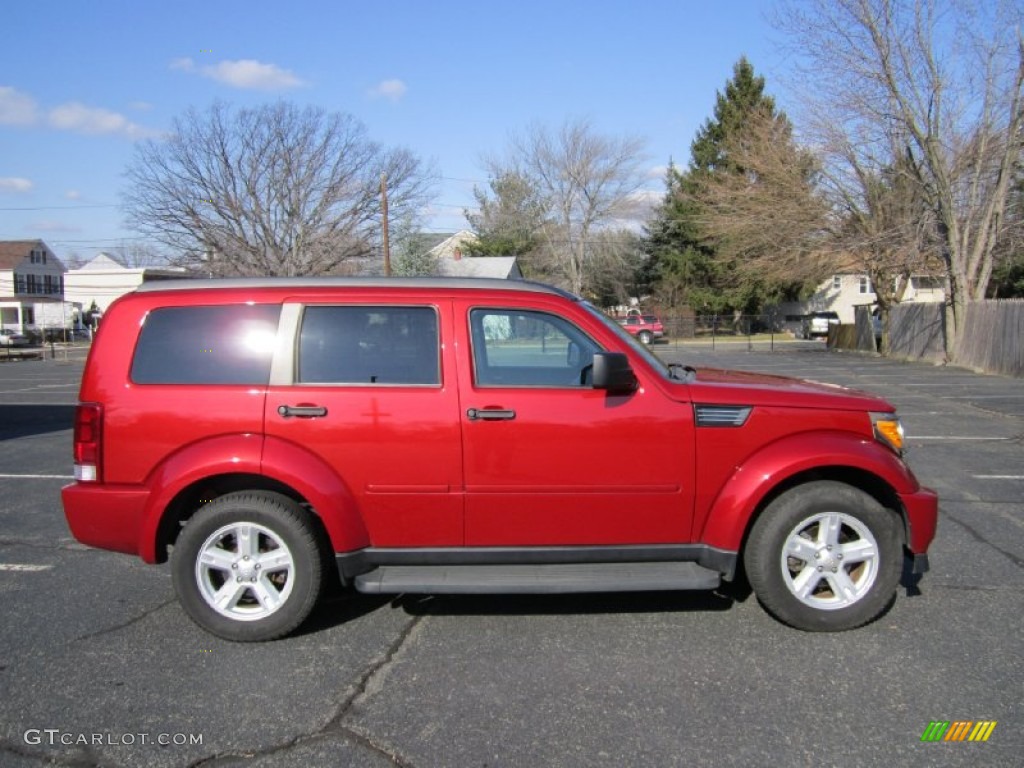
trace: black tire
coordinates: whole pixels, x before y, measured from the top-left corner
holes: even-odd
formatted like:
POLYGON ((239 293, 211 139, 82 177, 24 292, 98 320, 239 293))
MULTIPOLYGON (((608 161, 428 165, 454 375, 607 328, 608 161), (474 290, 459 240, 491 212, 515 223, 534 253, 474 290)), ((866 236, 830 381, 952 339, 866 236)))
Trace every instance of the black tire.
POLYGON ((638 338, 642 344, 648 345, 652 343, 653 339, 652 334, 648 331, 640 331, 638 334, 638 338))
POLYGON ((306 511, 284 495, 262 491, 227 493, 204 506, 184 526, 173 549, 171 567, 174 586, 183 609, 198 626, 223 639, 239 642, 257 642, 279 638, 294 630, 308 617, 318 601, 325 580, 326 557, 306 511))
POLYGON ((756 520, 745 547, 744 564, 750 584, 764 607, 782 622, 805 631, 844 631, 867 624, 882 615, 893 603, 902 568, 902 539, 899 518, 863 491, 840 482, 815 481, 791 489, 772 501, 756 520))

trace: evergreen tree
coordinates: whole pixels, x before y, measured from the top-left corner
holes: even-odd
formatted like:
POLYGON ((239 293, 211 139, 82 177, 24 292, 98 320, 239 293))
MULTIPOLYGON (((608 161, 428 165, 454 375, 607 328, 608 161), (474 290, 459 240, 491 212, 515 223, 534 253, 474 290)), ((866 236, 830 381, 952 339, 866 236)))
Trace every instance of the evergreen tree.
POLYGON ((749 117, 756 112, 777 115, 773 98, 764 93, 765 79, 755 75, 753 65, 743 56, 734 66, 733 77, 717 95, 712 117, 707 119, 691 144, 691 158, 687 169, 681 172, 672 164, 667 174, 665 199, 647 229, 646 250, 650 258, 643 276, 656 292, 662 303, 670 306, 689 305, 699 312, 756 311, 771 288, 748 280, 737 280, 731 263, 720 258, 702 222, 704 211, 699 199, 700 188, 707 175, 721 173, 741 174, 745 171, 730 156, 728 146, 730 138, 742 131, 749 117))
POLYGON ((473 256, 527 256, 538 248, 540 241, 539 233, 546 220, 546 209, 537 191, 525 177, 512 171, 504 171, 492 178, 489 183, 491 194, 476 187, 473 192, 477 202, 477 212, 465 210, 464 215, 476 237, 476 241, 466 247, 473 256))

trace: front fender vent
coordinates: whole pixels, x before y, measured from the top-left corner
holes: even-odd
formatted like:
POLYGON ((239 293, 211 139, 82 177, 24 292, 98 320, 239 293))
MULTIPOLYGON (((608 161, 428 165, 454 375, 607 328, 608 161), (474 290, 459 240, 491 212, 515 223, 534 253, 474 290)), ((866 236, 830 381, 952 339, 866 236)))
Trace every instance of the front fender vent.
POLYGON ((740 427, 744 425, 753 409, 748 406, 737 406, 705 405, 695 404, 694 408, 697 427, 740 427))

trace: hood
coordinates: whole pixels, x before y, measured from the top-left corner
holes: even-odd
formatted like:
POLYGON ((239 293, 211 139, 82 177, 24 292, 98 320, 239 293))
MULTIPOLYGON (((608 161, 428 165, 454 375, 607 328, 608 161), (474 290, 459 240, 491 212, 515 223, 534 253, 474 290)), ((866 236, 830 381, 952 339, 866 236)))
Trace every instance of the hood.
POLYGON ((697 403, 794 407, 889 412, 895 410, 893 406, 882 398, 855 389, 819 382, 767 374, 706 368, 700 368, 688 385, 690 398, 697 403))

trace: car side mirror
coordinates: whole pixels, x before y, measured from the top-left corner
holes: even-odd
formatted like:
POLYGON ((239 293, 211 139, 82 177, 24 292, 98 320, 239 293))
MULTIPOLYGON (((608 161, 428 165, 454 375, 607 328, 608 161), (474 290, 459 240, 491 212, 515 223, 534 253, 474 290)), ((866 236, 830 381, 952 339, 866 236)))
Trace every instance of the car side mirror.
POLYGON ((598 352, 593 355, 592 388, 605 390, 610 394, 624 394, 633 392, 637 385, 637 379, 629 364, 627 354, 616 352, 598 352))

